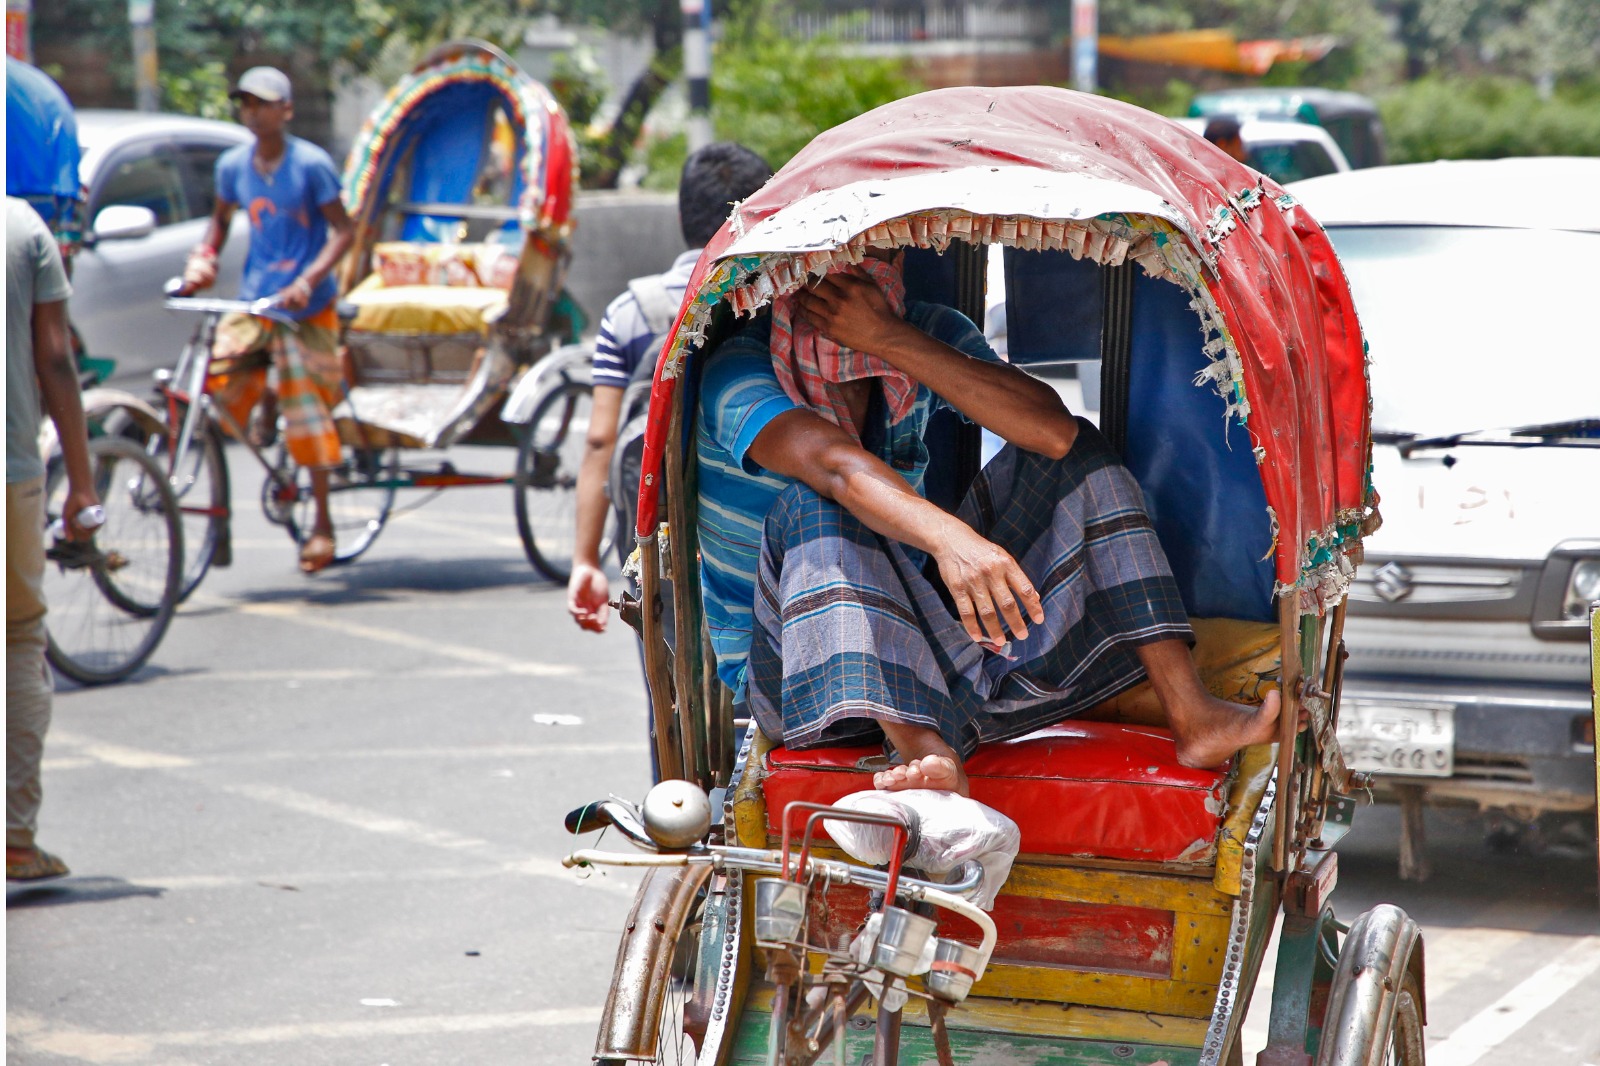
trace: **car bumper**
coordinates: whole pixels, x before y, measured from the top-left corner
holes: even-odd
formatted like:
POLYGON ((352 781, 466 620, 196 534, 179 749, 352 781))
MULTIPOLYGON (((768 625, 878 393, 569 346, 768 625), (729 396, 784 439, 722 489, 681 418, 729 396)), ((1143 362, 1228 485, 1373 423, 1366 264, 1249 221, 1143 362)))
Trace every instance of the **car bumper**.
POLYGON ((1455 741, 1454 774, 1449 777, 1420 777, 1383 773, 1375 775, 1374 790, 1382 798, 1392 798, 1394 785, 1420 786, 1432 802, 1466 802, 1486 807, 1517 808, 1533 815, 1542 811, 1593 809, 1597 803, 1592 697, 1586 687, 1482 682, 1378 676, 1346 676, 1341 697, 1399 706, 1447 704, 1454 707, 1455 741))

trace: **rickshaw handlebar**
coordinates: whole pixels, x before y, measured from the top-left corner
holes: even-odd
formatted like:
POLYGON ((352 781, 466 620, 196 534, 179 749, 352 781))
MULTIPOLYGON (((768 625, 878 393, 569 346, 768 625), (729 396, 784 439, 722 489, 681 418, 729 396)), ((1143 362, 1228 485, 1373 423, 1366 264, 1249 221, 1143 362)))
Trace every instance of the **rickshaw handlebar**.
MULTIPOLYGON (((785 875, 783 860, 778 851, 713 845, 697 851, 671 854, 618 853, 587 849, 577 850, 562 860, 565 867, 595 865, 644 866, 679 866, 706 864, 716 869, 785 875)), ((977 890, 983 883, 984 869, 977 860, 969 860, 956 870, 957 880, 944 885, 902 876, 898 880, 898 894, 961 914, 980 928, 983 937, 979 978, 995 945, 997 933, 992 917, 960 894, 977 890)), ((832 884, 850 884, 883 892, 888 886, 888 872, 812 856, 806 862, 810 874, 832 884)))

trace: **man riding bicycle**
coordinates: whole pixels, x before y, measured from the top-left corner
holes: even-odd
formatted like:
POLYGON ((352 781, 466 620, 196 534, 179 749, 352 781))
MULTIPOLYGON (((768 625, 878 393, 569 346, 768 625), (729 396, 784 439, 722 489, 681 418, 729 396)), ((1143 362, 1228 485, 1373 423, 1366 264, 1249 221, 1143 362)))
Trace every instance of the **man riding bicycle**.
POLYGON ((189 295, 216 282, 216 259, 224 244, 234 212, 243 204, 249 215, 251 238, 239 297, 246 300, 269 298, 299 322, 296 330, 248 315, 230 314, 219 323, 211 368, 210 390, 241 426, 261 401, 250 431, 255 444, 270 443, 280 407, 284 415, 286 444, 293 461, 309 469, 316 513, 310 535, 300 551, 300 568, 311 575, 335 561, 334 533, 328 506, 329 469, 340 461, 340 443, 331 412, 343 390, 332 270, 351 244, 354 227, 341 201, 339 174, 327 152, 285 131, 294 111, 288 76, 271 67, 255 67, 242 74, 231 94, 243 125, 255 135, 255 144, 227 150, 216 162, 216 202, 205 238, 192 250, 178 295, 189 295), (269 363, 277 372, 277 394, 271 393, 266 380, 269 363))

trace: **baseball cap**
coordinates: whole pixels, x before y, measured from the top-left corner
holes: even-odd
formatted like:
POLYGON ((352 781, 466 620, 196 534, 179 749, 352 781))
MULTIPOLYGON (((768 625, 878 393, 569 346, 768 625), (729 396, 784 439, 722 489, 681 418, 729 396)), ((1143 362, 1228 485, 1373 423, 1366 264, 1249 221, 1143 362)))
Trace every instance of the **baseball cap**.
POLYGON ((292 99, 291 85, 288 76, 276 68, 265 66, 257 66, 245 71, 238 79, 234 87, 229 94, 231 98, 247 94, 268 102, 277 102, 288 101, 292 99))

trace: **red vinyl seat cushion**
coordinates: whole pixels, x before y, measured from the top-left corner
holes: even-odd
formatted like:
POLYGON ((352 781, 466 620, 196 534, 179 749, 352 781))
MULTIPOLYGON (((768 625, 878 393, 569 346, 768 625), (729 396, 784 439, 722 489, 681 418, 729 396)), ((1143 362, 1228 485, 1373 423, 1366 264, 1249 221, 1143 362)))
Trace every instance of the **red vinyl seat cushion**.
MULTIPOLYGON (((1187 769, 1177 763, 1171 731, 1160 727, 1074 720, 1049 727, 1021 739, 982 746, 966 764, 973 798, 1011 817, 1021 828, 1021 853, 1163 862, 1195 862, 1210 859, 1224 811, 1228 771, 1187 769)), ((785 805, 798 799, 829 804, 852 792, 871 788, 871 772, 883 767, 882 750, 874 745, 792 751, 781 747, 767 753, 764 786, 770 833, 781 836, 780 817, 785 805)), ((798 833, 804 820, 797 818, 793 831, 798 833)))

